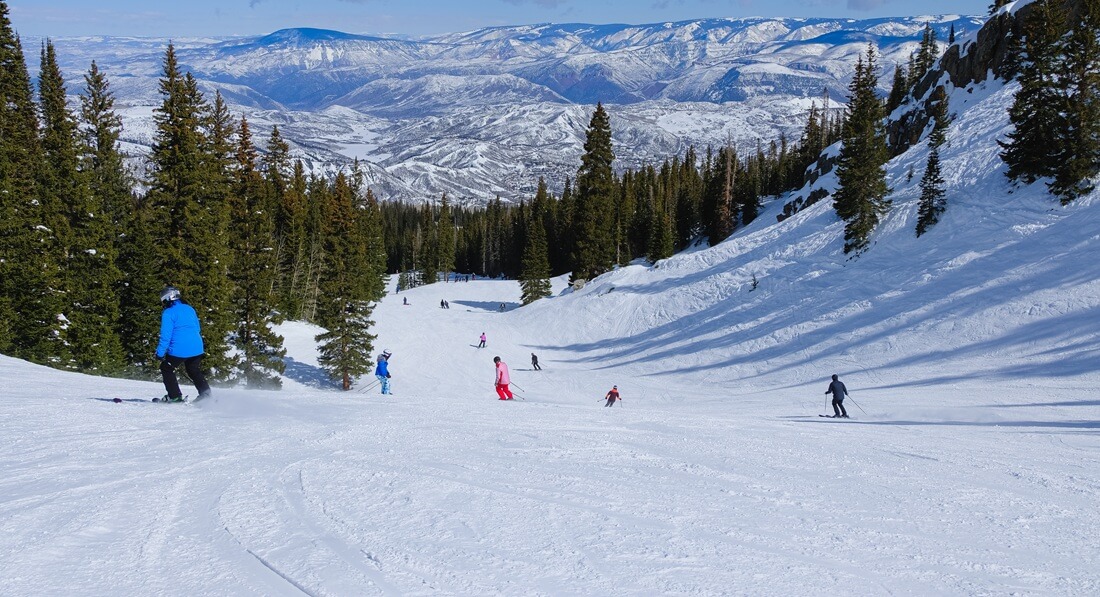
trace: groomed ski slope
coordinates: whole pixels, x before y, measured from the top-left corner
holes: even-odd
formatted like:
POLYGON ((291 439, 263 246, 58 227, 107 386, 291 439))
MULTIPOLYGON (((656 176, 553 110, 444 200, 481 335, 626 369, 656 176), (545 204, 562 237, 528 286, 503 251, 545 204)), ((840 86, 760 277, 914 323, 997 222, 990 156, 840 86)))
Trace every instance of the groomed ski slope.
POLYGON ((727 242, 648 266, 623 267, 570 294, 557 279, 553 298, 520 309, 518 284, 506 281, 437 284, 387 296, 376 310, 377 351, 390 350, 395 395, 334 391, 319 373, 309 325, 283 325, 291 359, 283 392, 217 389, 215 400, 191 406, 109 401, 162 395, 161 385, 61 373, 0 356, 0 593, 16 595, 301 595, 758 595, 979 594, 1094 595, 1100 592, 1100 373, 1100 208, 1095 195, 1063 209, 1038 186, 1008 192, 993 140, 1004 134, 1012 87, 956 92, 950 146, 943 151, 950 203, 943 222, 918 241, 912 233, 926 149, 921 144, 890 164, 895 205, 862 258, 842 256, 842 229, 826 200, 777 225, 778 202, 727 242), (822 419, 830 374, 839 373, 852 392, 849 421, 822 419), (492 389, 494 355, 509 363, 521 401, 499 402, 492 389), (615 383, 623 403, 606 409, 601 398, 615 383), (530 371, 530 352, 536 352, 545 371, 530 371), (474 348, 485 331, 489 347, 474 348))

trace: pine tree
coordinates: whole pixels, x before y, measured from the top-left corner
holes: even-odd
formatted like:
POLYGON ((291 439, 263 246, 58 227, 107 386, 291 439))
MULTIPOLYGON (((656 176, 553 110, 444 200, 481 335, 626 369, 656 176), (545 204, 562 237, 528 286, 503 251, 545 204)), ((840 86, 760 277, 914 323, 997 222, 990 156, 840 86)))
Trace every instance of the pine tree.
POLYGON ((340 172, 335 179, 325 212, 323 271, 320 278, 317 311, 318 323, 328 330, 315 338, 320 343, 318 363, 332 379, 340 381, 343 390, 350 390, 354 379, 370 371, 373 335, 369 334, 371 312, 369 276, 371 269, 367 261, 366 246, 359 234, 353 192, 344 174, 340 172))
POLYGON ((584 149, 574 191, 576 204, 573 225, 574 234, 573 279, 590 279, 610 270, 615 258, 614 232, 615 214, 613 201, 616 187, 612 164, 615 156, 612 149, 610 120, 602 104, 598 104, 587 129, 584 149))
POLYGON ((0 1, 0 349, 13 356, 41 363, 60 364, 64 353, 63 337, 59 319, 64 303, 61 293, 60 246, 56 231, 50 227, 52 221, 55 226, 59 218, 44 204, 41 185, 45 170, 45 161, 39 138, 39 128, 30 79, 20 41, 11 26, 6 2, 0 1))
POLYGON ((1019 72, 1017 76, 1020 86, 1009 112, 1009 119, 1016 129, 1008 135, 1008 140, 998 142, 1002 148, 1001 157, 1008 167, 1005 175, 1012 181, 1031 184, 1041 177, 1054 176, 1058 163, 1057 132, 1062 126, 1061 105, 1061 83, 1057 77, 1057 66, 1061 59, 1058 41, 1065 29, 1065 17, 1055 0, 1037 0, 1025 21, 1023 36, 1015 40, 1013 51, 1019 58, 1019 72))
POLYGON ((932 69, 939 57, 939 52, 936 40, 936 34, 930 25, 926 24, 921 43, 918 50, 915 63, 915 72, 911 73, 911 78, 914 86, 922 80, 927 73, 932 69))
POLYGON ((445 192, 441 199, 437 228, 437 270, 443 274, 445 281, 455 267, 455 227, 449 201, 445 192))
POLYGON ((1100 27, 1100 0, 1081 0, 1080 19, 1062 44, 1064 59, 1061 63, 1058 79, 1062 81, 1062 92, 1065 96, 1062 128, 1058 131, 1057 156, 1054 179, 1050 185, 1050 190, 1061 199, 1063 205, 1092 191, 1095 186, 1093 179, 1100 173, 1100 40, 1096 37, 1100 27))
POLYGON ((122 347, 115 327, 120 313, 116 289, 121 276, 116 264, 115 224, 112 220, 107 198, 91 192, 92 171, 85 172, 81 167, 82 156, 85 152, 75 118, 66 106, 66 91, 52 42, 48 40, 43 49, 39 84, 43 125, 43 143, 46 159, 46 182, 43 186, 46 205, 54 205, 65 221, 56 227, 65 230, 65 251, 62 256, 68 303, 66 315, 65 339, 69 353, 68 367, 84 371, 109 374, 118 372, 123 368, 122 347))
POLYGON ((886 103, 885 112, 889 114, 903 103, 910 90, 908 83, 908 76, 903 65, 899 64, 895 67, 895 72, 891 90, 886 103))
POLYGON ((916 226, 916 236, 919 237, 938 222, 946 207, 945 183, 942 177, 939 150, 946 140, 946 129, 949 123, 948 110, 948 100, 941 87, 939 100, 933 105, 934 126, 928 140, 929 152, 925 172, 920 182, 921 194, 918 210, 918 220, 916 226))
POLYGON ((230 245, 234 255, 230 279, 234 282, 233 309, 236 323, 232 344, 240 356, 237 377, 244 380, 248 388, 280 388, 282 383, 279 375, 284 371, 282 338, 271 327, 281 322, 271 291, 277 272, 277 260, 275 250, 273 201, 261 173, 257 170, 258 152, 253 144, 247 119, 242 118, 238 130, 238 144, 236 156, 236 179, 230 201, 231 228, 230 245))
MULTIPOLYGON (((121 245, 128 237, 129 223, 134 216, 133 183, 119 146, 123 122, 114 109, 114 98, 107 79, 94 61, 84 78, 85 87, 81 97, 81 111, 82 167, 90 199, 99 216, 92 219, 95 224, 86 236, 97 250, 99 272, 86 276, 94 281, 97 298, 92 302, 101 306, 98 312, 105 328, 111 330, 118 343, 117 347, 110 345, 116 340, 109 338, 103 340, 105 361, 111 369, 116 364, 123 368, 136 362, 128 358, 135 347, 126 344, 122 329, 131 322, 124 322, 123 311, 127 286, 139 284, 133 278, 125 276, 121 268, 122 252, 121 245), (111 356, 117 350, 117 361, 111 356)), ((155 318, 149 318, 141 335, 148 337, 155 333, 155 318)), ((146 296, 142 307, 147 313, 155 314, 157 306, 146 296)), ((149 354, 147 344, 141 344, 142 354, 149 354)))
POLYGON ((545 229, 542 220, 543 214, 537 210, 531 214, 531 219, 529 223, 529 232, 522 260, 522 272, 519 277, 522 294, 522 303, 526 305, 539 299, 550 296, 551 292, 550 277, 550 269, 545 229))
POLYGON ((203 364, 213 370, 212 379, 228 379, 235 360, 228 352, 228 336, 233 327, 230 305, 231 289, 228 274, 230 256, 225 241, 228 224, 227 200, 233 151, 231 120, 222 103, 213 110, 205 103, 193 77, 180 73, 173 46, 169 45, 165 55, 160 90, 164 101, 154 112, 156 130, 150 158, 149 204, 155 242, 153 255, 165 284, 180 288, 186 301, 194 306, 202 323, 206 357, 203 364))
POLYGON ((838 188, 834 196, 834 206, 839 217, 846 222, 844 253, 861 252, 867 248, 869 236, 877 225, 880 217, 888 211, 891 203, 887 198, 889 191, 885 178, 885 165, 889 157, 883 120, 883 105, 876 95, 875 50, 869 44, 865 58, 861 56, 858 61, 853 79, 849 87, 850 97, 837 169, 838 188))
POLYGON ((994 0, 989 6, 989 14, 993 14, 998 11, 1001 7, 1005 6, 1013 0, 994 0))

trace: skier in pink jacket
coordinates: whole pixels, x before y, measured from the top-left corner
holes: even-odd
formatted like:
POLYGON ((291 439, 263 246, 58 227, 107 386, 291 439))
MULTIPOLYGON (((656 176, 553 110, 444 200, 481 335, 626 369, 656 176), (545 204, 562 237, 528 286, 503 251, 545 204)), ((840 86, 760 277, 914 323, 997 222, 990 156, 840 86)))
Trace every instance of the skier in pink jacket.
POLYGON ((495 356, 494 361, 496 368, 496 377, 495 386, 500 400, 510 400, 514 399, 512 393, 509 388, 510 378, 507 365, 503 362, 499 356, 495 356))

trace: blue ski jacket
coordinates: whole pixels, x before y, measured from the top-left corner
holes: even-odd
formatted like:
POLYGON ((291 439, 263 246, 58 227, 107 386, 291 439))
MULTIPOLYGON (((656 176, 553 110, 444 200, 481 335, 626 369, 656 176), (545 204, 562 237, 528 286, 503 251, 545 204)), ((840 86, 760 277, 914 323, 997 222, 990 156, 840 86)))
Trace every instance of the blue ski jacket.
POLYGON ((388 364, 387 360, 383 358, 379 360, 375 373, 376 376, 389 377, 388 368, 388 364))
POLYGON ((183 358, 188 358, 204 354, 204 346, 200 331, 200 324, 196 312, 191 306, 179 301, 173 301, 171 305, 162 311, 160 338, 156 353, 157 357, 162 359, 166 356, 173 356, 183 358))

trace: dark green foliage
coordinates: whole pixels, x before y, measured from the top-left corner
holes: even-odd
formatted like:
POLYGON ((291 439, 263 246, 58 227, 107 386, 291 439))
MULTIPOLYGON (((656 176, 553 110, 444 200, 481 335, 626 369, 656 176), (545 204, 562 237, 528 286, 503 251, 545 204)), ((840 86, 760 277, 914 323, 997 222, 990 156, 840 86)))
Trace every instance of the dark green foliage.
POLYGON ((1100 172, 1100 40, 1096 37, 1100 31, 1100 0, 1081 0, 1081 11, 1079 19, 1061 45, 1062 57, 1058 78, 1062 81, 1063 111, 1056 147, 1056 165, 1054 178, 1049 188, 1065 204, 1092 191, 1095 186, 1093 180, 1100 172))
POLYGON ((20 42, 11 26, 6 3, 0 1, 0 348, 17 357, 40 363, 61 365, 65 360, 65 349, 59 317, 64 304, 59 231, 52 227, 64 222, 56 204, 44 201, 41 185, 46 174, 30 80, 20 42))
POLYGON ((575 186, 576 206, 573 224, 574 239, 573 278, 590 279, 610 270, 615 260, 615 216, 614 201, 616 186, 612 165, 614 158, 611 140, 610 119, 602 104, 598 104, 590 122, 575 186))
POLYGON ((885 111, 887 115, 903 103, 910 90, 908 82, 908 77, 904 66, 899 63, 896 68, 890 93, 886 102, 885 111))
POLYGON ((206 104, 192 75, 181 75, 173 48, 170 44, 166 52, 160 88, 164 100, 153 116, 157 127, 151 154, 151 177, 148 194, 155 240, 153 256, 162 272, 162 283, 180 287, 186 301, 195 308, 202 323, 206 355, 204 365, 212 369, 212 379, 229 379, 236 364, 228 349, 228 338, 234 327, 231 305, 232 289, 228 274, 232 255, 226 241, 228 229, 228 205, 234 149, 232 119, 219 95, 213 108, 206 104))
POLYGON ((989 14, 993 15, 996 11, 1010 3, 1013 0, 994 0, 989 6, 989 14))
POLYGON ((443 274, 445 279, 454 270, 455 260, 455 246, 456 240, 454 223, 447 195, 444 193, 441 199, 437 220, 437 270, 443 274))
POLYGON ((369 318, 373 309, 371 275, 377 270, 369 263, 366 240, 356 233, 360 228, 353 190, 344 174, 340 173, 336 177, 323 210, 323 265, 318 287, 317 310, 317 322, 328 331, 316 337, 320 345, 319 363, 332 379, 340 381, 342 389, 350 390, 354 379, 370 371, 373 336, 368 331, 372 323, 369 318))
POLYGON ((85 134, 80 133, 76 120, 66 107, 66 92, 52 44, 48 41, 44 49, 40 80, 44 147, 46 151, 48 182, 43 186, 56 195, 58 204, 64 206, 68 236, 62 262, 68 294, 65 335, 70 355, 68 366, 73 369, 104 374, 116 374, 124 369, 125 361, 117 325, 119 318, 119 290, 122 274, 117 265, 117 243, 120 211, 129 195, 117 150, 117 116, 108 110, 111 102, 103 77, 94 68, 87 78, 89 87, 82 99, 82 116, 88 119, 85 134), (101 150, 100 143, 111 144, 101 150))
MULTIPOLYGON (((524 305, 551 295, 550 270, 546 232, 542 221, 542 212, 534 211, 529 227, 529 232, 522 262, 523 266, 520 278, 520 284, 522 291, 522 302, 524 305)), ((546 187, 541 187, 544 192, 546 187)))
POLYGON ((83 314, 89 321, 80 324, 81 334, 90 340, 88 349, 75 350, 77 363, 87 355, 92 355, 92 361, 85 361, 83 368, 117 374, 134 362, 127 357, 128 349, 122 342, 122 328, 125 323, 121 316, 125 279, 119 264, 121 247, 133 210, 133 183, 119 150, 119 140, 122 130, 122 120, 114 110, 114 99, 107 79, 93 61, 85 77, 85 90, 80 96, 80 167, 85 179, 88 203, 85 218, 79 218, 72 224, 78 250, 82 242, 95 251, 76 256, 86 262, 78 264, 71 258, 69 264, 79 275, 73 277, 75 295, 85 291, 88 308, 83 314))
POLYGON ((888 211, 891 202, 886 198, 889 192, 885 178, 885 165, 889 157, 883 120, 883 106, 875 92, 877 84, 874 47, 869 45, 866 54, 858 60, 854 77, 849 87, 850 99, 837 168, 838 188, 834 196, 834 206, 838 215, 846 222, 844 253, 859 253, 867 248, 870 235, 879 222, 880 217, 888 211))
POLYGON ((232 345, 240 355, 238 369, 232 377, 244 380, 248 388, 280 388, 281 381, 278 375, 284 371, 282 337, 273 332, 272 326, 281 322, 281 317, 276 310, 272 291, 277 273, 277 255, 275 249, 274 201, 257 166, 257 150, 253 144, 247 120, 242 117, 238 131, 238 143, 236 155, 236 178, 230 197, 230 218, 232 233, 229 238, 234 257, 230 277, 234 286, 232 306, 235 322, 232 345))
POLYGON ((1006 174, 1011 181, 1031 184, 1039 178, 1053 176, 1058 164, 1057 131, 1062 128, 1062 114, 1061 83, 1056 75, 1060 57, 1058 41, 1065 30, 1065 17, 1057 0, 1037 0, 1025 21, 1023 37, 1016 38, 1012 52, 1018 55, 1019 69, 1017 78, 1021 86, 1009 111, 1009 118, 1016 130, 1008 134, 1008 141, 998 141, 1003 150, 1001 156, 1008 167, 1006 174))
POLYGON ((946 129, 949 123, 948 108, 948 100, 941 87, 939 96, 933 107, 934 126, 928 140, 929 154, 924 175, 920 182, 921 193, 918 211, 918 220, 916 226, 916 236, 919 237, 938 222, 946 207, 945 191, 939 156, 940 147, 946 142, 946 129))

